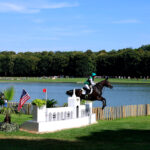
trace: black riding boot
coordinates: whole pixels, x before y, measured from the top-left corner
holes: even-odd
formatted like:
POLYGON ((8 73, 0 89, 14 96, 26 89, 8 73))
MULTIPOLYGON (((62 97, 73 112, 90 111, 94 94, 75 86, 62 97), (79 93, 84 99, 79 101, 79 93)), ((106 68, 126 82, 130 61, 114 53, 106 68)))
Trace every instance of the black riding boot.
POLYGON ((86 90, 86 95, 88 95, 89 94, 91 90, 87 89, 86 90))

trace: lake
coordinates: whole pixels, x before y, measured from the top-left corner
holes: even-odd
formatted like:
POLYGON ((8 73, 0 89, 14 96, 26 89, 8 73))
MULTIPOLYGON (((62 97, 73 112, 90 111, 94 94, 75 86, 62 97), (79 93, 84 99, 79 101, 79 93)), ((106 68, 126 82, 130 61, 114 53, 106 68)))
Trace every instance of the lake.
MULTIPOLYGON (((14 86, 15 90, 15 93, 14 100, 12 101, 19 102, 20 97, 22 92, 22 89, 24 89, 28 92, 31 97, 28 101, 29 102, 30 102, 35 99, 38 98, 42 99, 45 98, 45 93, 43 93, 42 89, 45 88, 47 89, 48 97, 50 99, 54 99, 58 101, 58 105, 61 106, 65 103, 67 102, 67 100, 68 96, 64 93, 68 90, 76 88, 80 88, 84 85, 83 84, 71 83, 35 83, 13 82, 9 83, 7 82, 4 82, 0 83, 0 91, 2 91, 7 88, 11 86, 14 86)), ((118 106, 125 105, 144 104, 150 104, 150 84, 112 84, 114 88, 113 89, 109 89, 105 87, 103 90, 103 97, 105 97, 107 101, 107 106, 118 106)), ((93 104, 94 107, 101 107, 103 103, 96 101, 93 104)))

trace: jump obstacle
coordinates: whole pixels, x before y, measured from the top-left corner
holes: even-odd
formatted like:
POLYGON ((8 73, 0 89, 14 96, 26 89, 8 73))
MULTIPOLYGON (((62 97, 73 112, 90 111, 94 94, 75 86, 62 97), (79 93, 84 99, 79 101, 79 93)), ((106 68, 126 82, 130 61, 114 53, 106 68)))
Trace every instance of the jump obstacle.
POLYGON ((80 98, 75 96, 75 89, 72 96, 73 97, 68 97, 68 107, 49 108, 46 108, 46 105, 40 108, 36 107, 38 106, 33 105, 33 109, 32 113, 33 119, 29 121, 24 122, 21 126, 21 129, 29 131, 40 132, 52 132, 65 129, 80 127, 96 123, 96 114, 93 114, 92 111, 92 102, 88 101, 86 101, 85 105, 81 105, 80 102, 80 98))

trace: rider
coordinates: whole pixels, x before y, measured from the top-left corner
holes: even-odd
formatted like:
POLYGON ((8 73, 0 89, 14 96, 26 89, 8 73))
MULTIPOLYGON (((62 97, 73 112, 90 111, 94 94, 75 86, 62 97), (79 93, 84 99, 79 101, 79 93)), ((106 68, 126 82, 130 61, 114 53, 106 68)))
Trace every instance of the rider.
POLYGON ((95 85, 94 81, 95 75, 96 77, 96 73, 92 73, 91 76, 87 79, 88 80, 84 82, 84 87, 82 88, 86 90, 86 95, 90 93, 92 87, 95 85))

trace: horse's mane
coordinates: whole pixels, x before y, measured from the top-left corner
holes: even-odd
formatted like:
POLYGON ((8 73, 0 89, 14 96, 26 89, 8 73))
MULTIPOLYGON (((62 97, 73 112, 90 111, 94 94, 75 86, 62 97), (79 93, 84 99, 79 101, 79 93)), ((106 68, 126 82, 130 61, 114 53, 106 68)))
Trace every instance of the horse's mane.
POLYGON ((95 87, 99 88, 103 88, 105 85, 106 87, 109 82, 108 83, 107 79, 106 79, 101 81, 97 83, 96 83, 95 87))
POLYGON ((99 85, 97 86, 102 85, 102 83, 106 80, 102 80, 102 81, 96 83, 96 85, 99 85))
POLYGON ((97 83, 96 84, 95 86, 99 88, 101 87, 102 88, 105 86, 109 88, 113 88, 113 86, 109 83, 108 79, 106 79, 102 81, 97 83))
POLYGON ((95 87, 99 89, 99 88, 103 88, 103 84, 102 84, 105 80, 98 82, 95 84, 95 87))

